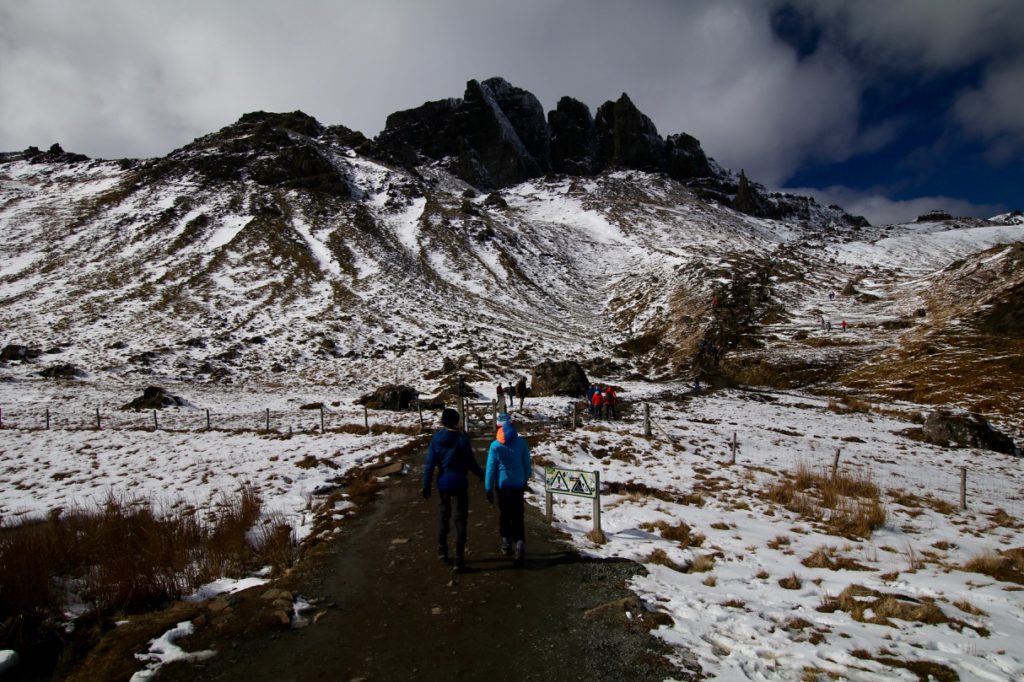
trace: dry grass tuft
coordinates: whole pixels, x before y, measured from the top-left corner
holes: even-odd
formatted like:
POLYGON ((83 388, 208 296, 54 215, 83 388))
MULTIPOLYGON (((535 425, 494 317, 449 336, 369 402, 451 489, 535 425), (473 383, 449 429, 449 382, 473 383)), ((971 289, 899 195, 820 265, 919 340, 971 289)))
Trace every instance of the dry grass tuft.
POLYGON ((927 661, 914 661, 895 658, 889 655, 874 655, 867 651, 858 649, 851 652, 853 656, 862 660, 871 660, 893 668, 899 668, 908 670, 916 675, 919 680, 941 682, 959 682, 960 678, 957 672, 944 664, 927 661))
POLYGON ((764 494, 766 498, 809 520, 821 524, 826 532, 848 538, 869 538, 875 529, 883 526, 887 519, 887 512, 881 502, 879 489, 869 474, 858 474, 839 469, 833 477, 830 472, 813 470, 809 466, 800 464, 791 475, 782 477, 770 486, 764 494))
POLYGON ((608 544, 608 539, 605 533, 599 529, 592 529, 585 534, 586 538, 595 544, 600 545, 608 544))
POLYGON ((687 567, 676 563, 670 558, 664 550, 660 549, 655 549, 645 560, 644 562, 658 564, 679 572, 688 572, 687 567))
POLYGON ((791 543, 791 539, 787 536, 779 535, 767 543, 767 547, 771 549, 778 550, 784 546, 788 547, 791 543))
POLYGON ((952 604, 965 613, 976 616, 987 616, 988 614, 983 610, 977 607, 965 600, 953 601, 952 604))
POLYGON ((1002 581, 1024 584, 1024 548, 1017 548, 998 552, 991 552, 976 556, 967 561, 963 566, 964 570, 983 574, 1002 581))
POLYGON ((706 554, 697 556, 686 572, 691 573, 695 573, 708 572, 714 569, 715 557, 711 554, 706 554))
POLYGON ((799 576, 793 573, 789 576, 779 579, 778 583, 783 589, 794 590, 799 590, 802 586, 802 582, 799 576))
POLYGON ((809 568, 820 568, 834 570, 872 571, 875 570, 859 563, 852 559, 838 555, 838 551, 836 547, 823 547, 818 548, 810 555, 802 560, 801 564, 809 568))
POLYGON ((675 525, 671 525, 665 521, 661 520, 651 523, 644 523, 640 525, 641 529, 649 531, 659 530, 662 537, 669 540, 678 542, 681 548, 696 547, 701 546, 706 539, 704 535, 697 533, 693 533, 690 527, 686 523, 681 521, 675 525))
POLYGON ((837 597, 828 597, 817 610, 825 612, 840 610, 849 614, 854 621, 896 627, 891 619, 932 625, 945 624, 958 631, 966 627, 973 629, 982 636, 988 636, 988 631, 984 628, 972 625, 948 616, 932 601, 919 600, 905 595, 881 592, 856 584, 851 584, 837 597))

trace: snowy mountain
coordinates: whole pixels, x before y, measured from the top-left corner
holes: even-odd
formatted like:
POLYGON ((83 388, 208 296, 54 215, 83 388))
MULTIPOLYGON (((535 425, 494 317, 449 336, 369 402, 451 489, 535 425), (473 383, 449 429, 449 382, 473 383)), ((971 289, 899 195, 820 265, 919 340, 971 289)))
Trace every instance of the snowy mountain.
MULTIPOLYGON (((684 166, 626 97, 599 109, 585 173, 567 174, 568 158, 577 158, 554 111, 547 138, 506 112, 532 111, 516 88, 496 79, 470 85, 464 100, 449 100, 426 122, 445 126, 445 145, 471 149, 459 160, 444 146, 426 149, 422 108, 389 117, 389 126, 374 142, 341 126, 326 127, 304 114, 251 114, 158 160, 100 162, 54 149, 7 154, 0 159, 0 306, 4 344, 43 354, 30 365, 7 364, 3 372, 13 378, 65 363, 94 376, 150 377, 223 382, 262 380, 317 382, 367 376, 414 383, 426 373, 465 365, 469 355, 523 370, 542 360, 570 357, 654 379, 681 379, 700 374, 709 381, 794 385, 849 378, 862 392, 891 387, 944 362, 941 348, 904 377, 885 352, 949 326, 934 282, 965 312, 1013 305, 1019 271, 1009 267, 1007 287, 959 292, 960 279, 943 268, 1000 258, 999 252, 979 257, 986 249, 1020 240, 1022 230, 1008 215, 1003 225, 971 220, 875 227, 807 199, 770 195, 752 184, 753 204, 789 211, 783 219, 744 214, 722 203, 738 200, 734 176, 706 158, 695 140, 687 148, 701 163, 684 166), (518 165, 546 173, 486 193, 457 175, 472 156, 474 168, 538 148, 562 152, 518 165), (843 336, 823 333, 818 317, 851 325, 843 336), (543 143, 524 143, 516 133, 525 130, 543 143), (701 346, 718 351, 711 360, 699 353, 701 346)), ((970 407, 989 396, 968 386, 957 401, 970 407)), ((1013 393, 1006 414, 1013 414, 1020 393, 1013 393)))

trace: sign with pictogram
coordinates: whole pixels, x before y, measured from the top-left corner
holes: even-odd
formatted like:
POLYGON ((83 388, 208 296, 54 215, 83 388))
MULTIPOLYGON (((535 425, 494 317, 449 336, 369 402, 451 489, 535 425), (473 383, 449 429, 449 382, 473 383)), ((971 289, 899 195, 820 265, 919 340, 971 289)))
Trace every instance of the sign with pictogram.
POLYGON ((556 467, 545 467, 545 498, 546 516, 550 521, 553 517, 553 494, 559 494, 589 498, 593 500, 594 508, 594 529, 600 532, 600 477, 599 472, 593 472, 564 469, 556 467))
POLYGON ((553 467, 545 467, 545 490, 548 492, 565 494, 591 498, 595 497, 597 488, 596 479, 597 473, 564 469, 553 467))

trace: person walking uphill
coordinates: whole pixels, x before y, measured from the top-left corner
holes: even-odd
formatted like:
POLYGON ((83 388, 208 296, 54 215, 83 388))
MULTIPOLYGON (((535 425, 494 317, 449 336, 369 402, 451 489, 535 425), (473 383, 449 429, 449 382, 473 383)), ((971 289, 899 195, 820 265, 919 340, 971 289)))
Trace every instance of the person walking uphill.
POLYGON ((495 441, 490 446, 486 466, 486 473, 484 485, 488 502, 493 503, 495 489, 497 489, 499 512, 499 528, 502 552, 507 556, 514 554, 515 566, 523 566, 525 554, 524 505, 524 490, 532 472, 532 464, 528 446, 510 421, 498 427, 495 441))
POLYGON ((483 480, 484 474, 476 459, 468 437, 458 430, 460 414, 452 408, 444 408, 441 417, 442 428, 435 434, 428 448, 424 472, 422 494, 425 500, 430 497, 434 471, 438 470, 436 483, 440 500, 440 512, 438 528, 438 558, 444 561, 448 561, 448 532, 454 504, 454 522, 456 534, 454 569, 460 572, 466 568, 464 562, 468 517, 468 472, 472 472, 483 480))

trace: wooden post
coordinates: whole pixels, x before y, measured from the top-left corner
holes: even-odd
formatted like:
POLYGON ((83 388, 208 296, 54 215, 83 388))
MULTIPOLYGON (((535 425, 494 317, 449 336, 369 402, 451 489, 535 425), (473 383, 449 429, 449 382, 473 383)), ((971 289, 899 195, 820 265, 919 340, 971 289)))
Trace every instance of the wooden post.
POLYGON ((97 430, 101 430, 101 424, 100 411, 98 407, 96 409, 96 426, 97 430))
POLYGON ((50 428, 50 412, 48 407, 46 410, 46 429, 49 430, 50 428))
POLYGON ((546 490, 545 493, 545 517, 549 524, 553 519, 553 495, 551 492, 546 490))
POLYGON ((2 408, 0 408, 0 428, 2 428, 2 408))
POLYGON ((962 466, 960 469, 961 476, 960 477, 960 510, 967 510, 967 496, 966 492, 967 470, 967 466, 962 466))
POLYGON ((291 438, 293 434, 292 433, 292 428, 291 424, 289 424, 288 429, 288 437, 291 438))
POLYGON ((643 435, 648 438, 652 436, 651 424, 650 415, 650 407, 648 403, 644 403, 644 428, 643 435))
POLYGON ((270 429, 270 412, 269 408, 266 408, 266 430, 269 431, 270 429))
POLYGON ((736 462, 737 448, 738 450, 737 435, 735 431, 734 433, 731 446, 732 456, 731 460, 731 464, 735 464, 736 462))
POLYGON ((368 406, 364 403, 364 423, 368 436, 370 433, 370 427, 368 419, 368 406))
POLYGON ((572 404, 571 419, 571 430, 575 431, 577 422, 577 404, 574 400, 572 404))
POLYGON ((159 428, 158 423, 158 419, 157 410, 154 409, 153 412, 154 430, 156 430, 159 428))
POLYGON ((833 482, 837 479, 838 467, 840 456, 841 449, 837 448, 834 457, 831 473, 831 477, 833 482))
POLYGON ((210 411, 208 408, 205 410, 206 414, 206 429, 208 432, 211 428, 210 411))
POLYGON ((594 477, 595 493, 593 505, 594 531, 599 533, 601 529, 600 489, 600 475, 599 471, 594 471, 594 477))
POLYGON ((417 401, 419 424, 419 433, 422 433, 424 429, 423 415, 422 408, 422 401, 418 399, 417 401))

